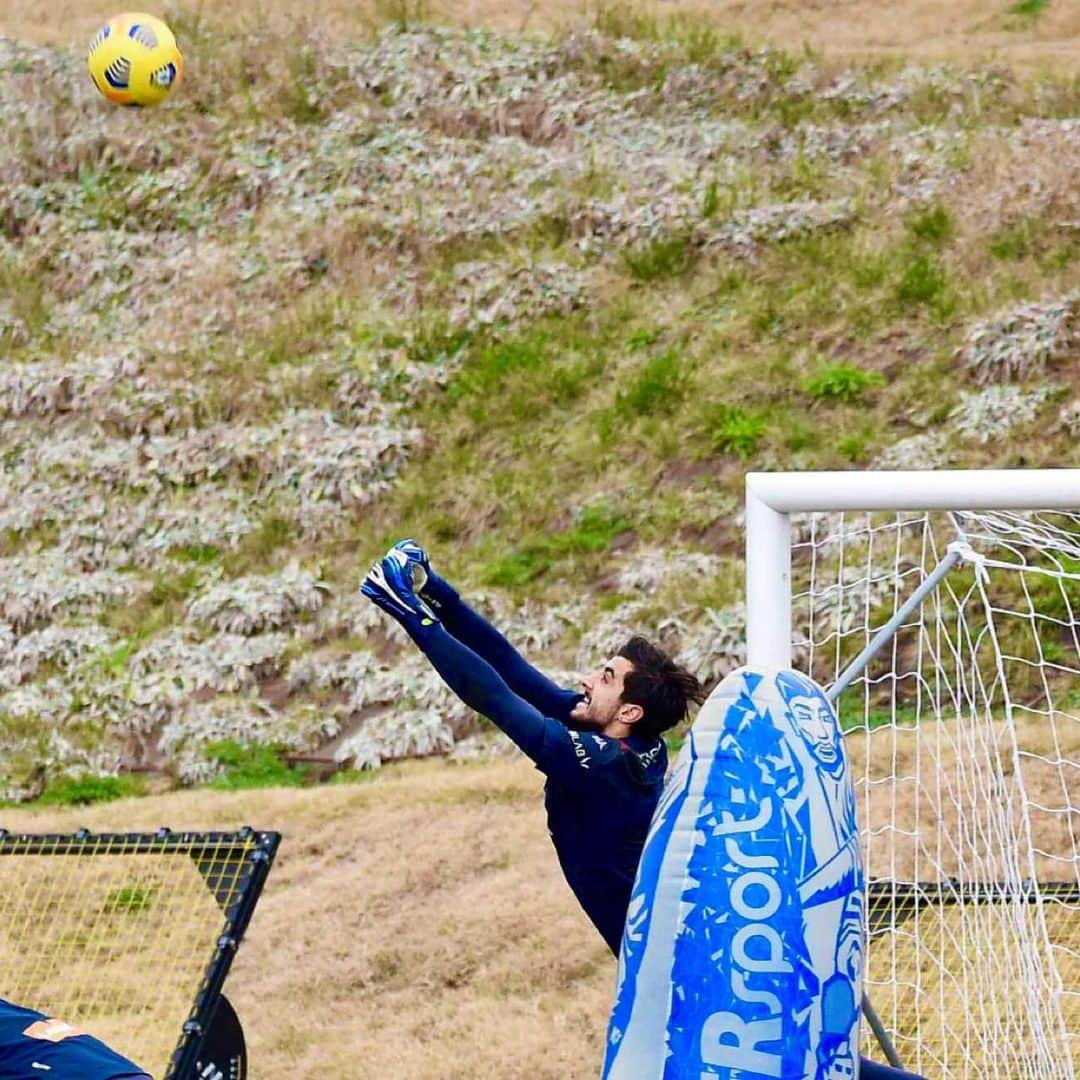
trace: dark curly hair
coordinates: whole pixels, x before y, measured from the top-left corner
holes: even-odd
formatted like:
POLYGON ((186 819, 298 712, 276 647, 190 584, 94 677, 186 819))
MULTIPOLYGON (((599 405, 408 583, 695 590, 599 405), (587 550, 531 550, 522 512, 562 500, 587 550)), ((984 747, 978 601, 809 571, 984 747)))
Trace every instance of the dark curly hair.
POLYGON ((704 689, 697 677, 679 665, 665 652, 641 636, 634 636, 616 653, 633 664, 633 670, 625 675, 622 696, 622 702, 639 705, 643 710, 643 716, 635 725, 635 730, 642 734, 658 734, 674 726, 687 717, 691 702, 699 704, 704 700, 704 689))

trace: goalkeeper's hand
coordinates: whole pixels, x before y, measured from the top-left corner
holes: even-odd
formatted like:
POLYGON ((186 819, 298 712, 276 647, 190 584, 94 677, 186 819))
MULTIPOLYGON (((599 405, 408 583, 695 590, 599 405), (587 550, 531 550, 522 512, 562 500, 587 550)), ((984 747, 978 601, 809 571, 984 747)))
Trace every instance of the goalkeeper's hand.
POLYGON ((399 541, 393 545, 388 553, 388 557, 399 557, 392 554, 396 552, 404 555, 411 569, 411 578, 414 590, 427 605, 438 612, 444 604, 459 598, 455 589, 439 575, 431 569, 429 557, 425 549, 413 539, 409 538, 399 541))
POLYGON ((387 553, 388 557, 394 557, 393 552, 400 552, 406 557, 411 573, 412 584, 417 593, 422 593, 426 585, 430 571, 430 562, 426 551, 414 539, 406 538, 395 543, 387 553))
POLYGON ((415 591, 413 576, 416 564, 405 551, 400 550, 396 544, 383 559, 373 565, 363 582, 360 591, 409 630, 420 630, 438 624, 439 620, 434 610, 415 591))

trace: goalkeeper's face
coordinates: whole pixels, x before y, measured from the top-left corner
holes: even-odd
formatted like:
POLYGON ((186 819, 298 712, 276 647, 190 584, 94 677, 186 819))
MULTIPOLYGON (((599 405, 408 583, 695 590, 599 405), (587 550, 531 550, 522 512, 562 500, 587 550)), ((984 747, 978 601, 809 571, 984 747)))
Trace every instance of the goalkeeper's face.
POLYGON ((607 660, 599 667, 582 678, 583 699, 572 710, 570 718, 574 726, 586 730, 603 730, 616 721, 630 718, 629 713, 640 714, 640 707, 622 702, 625 676, 633 670, 633 664, 624 657, 616 656, 607 660))

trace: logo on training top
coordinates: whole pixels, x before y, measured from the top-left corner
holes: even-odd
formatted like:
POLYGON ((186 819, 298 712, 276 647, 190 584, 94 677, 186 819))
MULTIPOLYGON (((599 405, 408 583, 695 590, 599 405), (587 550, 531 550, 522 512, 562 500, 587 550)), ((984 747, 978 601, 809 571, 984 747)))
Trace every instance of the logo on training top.
POLYGON ((742 671, 724 688, 714 716, 700 717, 692 735, 694 752, 676 791, 666 791, 644 851, 624 937, 617 1002, 611 1019, 606 1076, 612 1080, 748 1080, 791 1077, 842 1080, 853 1077, 857 1058, 858 998, 862 965, 862 888, 853 796, 835 715, 818 686, 791 671, 769 677, 742 671))
POLYGON ((582 768, 588 769, 590 760, 587 749, 583 744, 579 733, 572 729, 568 729, 568 733, 572 742, 574 753, 578 761, 582 768))
POLYGON ((54 1018, 48 1018, 32 1022, 22 1033, 30 1038, 52 1042, 60 1042, 66 1039, 86 1035, 86 1031, 77 1028, 62 1020, 54 1018))

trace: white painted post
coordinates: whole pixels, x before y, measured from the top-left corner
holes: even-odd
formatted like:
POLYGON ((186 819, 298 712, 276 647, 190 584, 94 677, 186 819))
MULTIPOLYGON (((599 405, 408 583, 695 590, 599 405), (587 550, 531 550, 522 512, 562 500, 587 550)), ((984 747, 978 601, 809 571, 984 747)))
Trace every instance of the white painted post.
POLYGON ((756 668, 773 666, 787 668, 791 666, 792 611, 791 604, 791 561, 790 524, 788 516, 773 509, 757 496, 754 490, 755 474, 748 474, 746 480, 746 512, 745 516, 746 560, 747 664, 756 668))
POLYGON ((1012 510, 1063 509, 1080 507, 1080 469, 1020 469, 1012 470, 869 471, 865 472, 748 473, 747 491, 776 511, 787 513, 807 511, 942 510, 1012 510))

